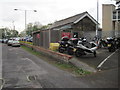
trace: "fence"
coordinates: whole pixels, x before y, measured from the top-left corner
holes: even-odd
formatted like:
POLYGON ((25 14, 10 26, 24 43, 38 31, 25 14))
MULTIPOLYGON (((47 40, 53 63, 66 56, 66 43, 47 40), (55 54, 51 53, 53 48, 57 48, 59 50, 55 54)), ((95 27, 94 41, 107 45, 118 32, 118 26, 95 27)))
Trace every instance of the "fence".
MULTIPOLYGON (((47 49, 48 48, 49 48, 50 43, 58 43, 58 40, 59 42, 62 36, 62 32, 65 32, 61 30, 42 30, 40 31, 34 32, 33 35, 33 43, 34 45, 42 47, 47 49)), ((86 36, 87 38, 87 40, 92 40, 95 35, 95 31, 89 31, 85 32, 77 31, 78 34, 78 37, 86 36)), ((73 35, 76 31, 72 31, 71 33, 71 37, 73 37, 73 35)))
POLYGON ((34 32, 33 35, 33 44, 37 46, 40 46, 45 48, 49 48, 49 43, 56 43, 60 40, 61 36, 60 34, 61 32, 57 30, 40 30, 42 31, 34 32))

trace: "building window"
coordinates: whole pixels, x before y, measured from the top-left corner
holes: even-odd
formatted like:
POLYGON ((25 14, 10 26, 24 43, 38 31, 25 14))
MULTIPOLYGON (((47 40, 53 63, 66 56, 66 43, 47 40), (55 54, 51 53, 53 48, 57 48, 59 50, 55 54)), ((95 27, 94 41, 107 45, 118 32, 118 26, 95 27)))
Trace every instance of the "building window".
POLYGON ((114 11, 113 14, 113 20, 117 20, 117 17, 119 21, 120 19, 120 11, 118 11, 118 18, 117 15, 117 11, 114 11))
POLYGON ((120 11, 118 11, 118 18, 120 21, 120 11))
POLYGON ((113 14, 113 18, 115 21, 116 17, 116 11, 114 11, 113 14))

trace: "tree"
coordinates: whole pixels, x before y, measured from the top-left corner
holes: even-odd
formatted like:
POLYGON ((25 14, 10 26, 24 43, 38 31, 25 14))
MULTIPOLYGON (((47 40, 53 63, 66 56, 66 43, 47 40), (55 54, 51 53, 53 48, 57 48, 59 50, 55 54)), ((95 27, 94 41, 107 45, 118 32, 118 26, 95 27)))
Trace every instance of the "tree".
POLYGON ((33 28, 33 24, 31 23, 30 22, 27 26, 26 34, 28 35, 28 36, 32 34, 33 28))
POLYGON ((43 25, 39 22, 35 22, 33 25, 33 23, 29 23, 27 26, 26 34, 29 36, 32 36, 32 32, 40 30, 44 30, 49 28, 52 24, 53 23, 46 24, 48 25, 43 25))
POLYGON ((11 37, 17 37, 18 35, 18 31, 16 30, 11 30, 10 33, 11 33, 11 37))
POLYGON ((19 37, 25 37, 26 36, 26 32, 24 31, 22 31, 19 35, 19 37))
POLYGON ((41 30, 39 29, 43 26, 42 25, 40 22, 36 22, 33 24, 34 23, 29 23, 27 26, 26 34, 29 36, 32 36, 32 32, 34 31, 41 30))
POLYGON ((1 37, 0 38, 4 38, 5 36, 5 31, 2 27, 2 29, 0 29, 0 35, 1 37))
POLYGON ((50 24, 44 25, 40 28, 41 30, 48 29, 52 24, 53 23, 48 23, 50 24))
POLYGON ((1 28, 0 30, 0 34, 1 38, 7 38, 8 35, 10 35, 10 29, 8 28, 1 28))
POLYGON ((0 31, 1 38, 6 38, 17 37, 18 35, 18 31, 16 30, 11 30, 8 28, 1 28, 0 31))

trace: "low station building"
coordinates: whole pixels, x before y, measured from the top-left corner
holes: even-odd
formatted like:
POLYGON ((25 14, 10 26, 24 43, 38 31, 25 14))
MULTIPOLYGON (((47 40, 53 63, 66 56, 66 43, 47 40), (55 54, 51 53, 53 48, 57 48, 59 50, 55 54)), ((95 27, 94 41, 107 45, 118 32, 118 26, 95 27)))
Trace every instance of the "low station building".
MULTIPOLYGON (((58 21, 57 21, 50 26, 49 29, 44 30, 40 30, 33 33, 33 44, 39 46, 46 48, 48 48, 50 43, 56 43, 64 36, 68 36, 70 38, 76 38, 85 37, 89 39, 94 39, 92 38, 96 35, 96 31, 97 27, 99 24, 88 12, 84 12, 79 14, 78 14, 74 16, 69 17, 65 19, 58 21)), ((102 32, 98 30, 99 34, 100 33, 102 32)))

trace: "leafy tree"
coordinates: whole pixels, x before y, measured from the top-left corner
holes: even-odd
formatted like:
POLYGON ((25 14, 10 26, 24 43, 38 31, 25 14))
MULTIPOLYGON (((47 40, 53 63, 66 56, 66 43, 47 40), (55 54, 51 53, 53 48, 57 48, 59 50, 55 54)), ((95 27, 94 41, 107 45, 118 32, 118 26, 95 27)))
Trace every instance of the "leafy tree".
POLYGON ((5 34, 4 29, 0 29, 0 38, 4 38, 5 36, 5 34))
POLYGON ((11 31, 7 28, 1 28, 0 30, 0 34, 1 38, 7 38, 8 34, 9 36, 9 31, 11 31))
POLYGON ((31 35, 33 28, 33 24, 31 23, 30 22, 27 26, 26 34, 29 35, 31 35))
POLYGON ((18 31, 16 30, 11 30, 10 32, 12 37, 17 37, 18 35, 18 31))
POLYGON ((43 25, 39 22, 35 22, 33 25, 33 23, 29 23, 27 26, 26 34, 29 36, 32 36, 32 32, 40 30, 44 30, 49 28, 50 25, 52 25, 52 23, 50 23, 47 25, 43 25))
POLYGON ((8 28, 1 28, 0 30, 0 34, 1 38, 5 38, 16 37, 18 36, 18 31, 16 30, 11 30, 8 28))
POLYGON ((24 31, 23 31, 17 36, 21 37, 25 37, 26 36, 26 32, 24 31))
POLYGON ((29 23, 27 26, 26 34, 29 36, 32 36, 32 32, 34 31, 41 30, 39 29, 43 26, 38 22, 33 23, 35 24, 29 23))

